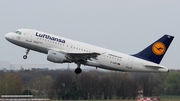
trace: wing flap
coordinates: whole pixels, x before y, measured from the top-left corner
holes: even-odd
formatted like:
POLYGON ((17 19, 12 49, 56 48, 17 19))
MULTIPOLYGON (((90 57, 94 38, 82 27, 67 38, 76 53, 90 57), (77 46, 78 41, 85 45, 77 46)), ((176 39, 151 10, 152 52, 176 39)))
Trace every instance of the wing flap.
POLYGON ((91 60, 91 58, 96 59, 97 56, 102 54, 94 52, 92 53, 68 53, 66 54, 73 58, 76 58, 78 60, 83 60, 84 61, 91 60))

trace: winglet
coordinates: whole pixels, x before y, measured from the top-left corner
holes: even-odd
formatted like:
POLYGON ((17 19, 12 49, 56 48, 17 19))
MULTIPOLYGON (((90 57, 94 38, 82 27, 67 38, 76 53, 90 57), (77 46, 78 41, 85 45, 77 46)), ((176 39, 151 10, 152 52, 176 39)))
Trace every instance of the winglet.
POLYGON ((161 61, 166 52, 172 41, 174 37, 174 36, 169 35, 165 35, 163 36, 159 39, 143 50, 138 53, 134 55, 133 56, 143 59, 159 64, 161 61))

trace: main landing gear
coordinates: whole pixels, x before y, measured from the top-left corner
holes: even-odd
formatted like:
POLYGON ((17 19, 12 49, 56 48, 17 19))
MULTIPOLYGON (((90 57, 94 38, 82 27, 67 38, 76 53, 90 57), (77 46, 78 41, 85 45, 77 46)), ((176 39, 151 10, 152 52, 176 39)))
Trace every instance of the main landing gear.
POLYGON ((23 56, 23 59, 27 59, 27 56, 30 50, 28 48, 26 51, 26 55, 23 56))
POLYGON ((82 71, 82 69, 80 67, 81 64, 79 62, 77 65, 77 69, 76 67, 75 72, 76 74, 80 74, 82 71))

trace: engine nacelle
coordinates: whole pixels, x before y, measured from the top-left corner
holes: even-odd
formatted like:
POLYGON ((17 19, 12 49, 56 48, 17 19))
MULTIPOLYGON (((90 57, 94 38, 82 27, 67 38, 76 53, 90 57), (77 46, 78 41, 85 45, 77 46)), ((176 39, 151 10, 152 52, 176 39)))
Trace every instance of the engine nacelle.
POLYGON ((47 60, 48 60, 52 62, 59 63, 64 63, 66 60, 65 54, 64 54, 51 50, 48 51, 47 60))

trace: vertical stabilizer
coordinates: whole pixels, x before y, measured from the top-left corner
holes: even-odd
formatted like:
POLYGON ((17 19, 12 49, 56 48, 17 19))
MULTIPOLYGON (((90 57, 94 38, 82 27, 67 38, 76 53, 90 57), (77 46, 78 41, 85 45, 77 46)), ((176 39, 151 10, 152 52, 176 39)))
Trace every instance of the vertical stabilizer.
POLYGON ((172 41, 174 37, 174 36, 169 35, 165 35, 159 39, 143 50, 138 53, 134 55, 133 56, 143 59, 159 64, 161 61, 166 52, 172 41))

